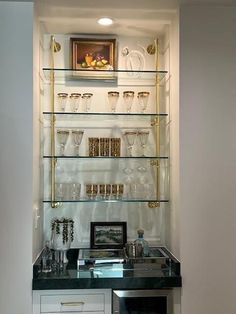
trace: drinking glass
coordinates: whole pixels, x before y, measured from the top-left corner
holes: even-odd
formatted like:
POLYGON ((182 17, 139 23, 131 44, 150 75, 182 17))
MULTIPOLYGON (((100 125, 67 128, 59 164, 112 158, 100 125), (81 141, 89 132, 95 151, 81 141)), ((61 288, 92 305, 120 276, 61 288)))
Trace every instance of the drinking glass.
POLYGON ((70 96, 70 103, 71 111, 73 112, 77 112, 79 107, 80 100, 81 94, 79 93, 72 93, 70 96))
POLYGON ((137 98, 138 96, 138 101, 141 109, 141 113, 144 113, 147 107, 148 103, 149 95, 151 93, 147 92, 139 92, 137 98))
POLYGON ((64 112, 66 107, 66 105, 68 98, 68 94, 66 93, 58 93, 57 95, 57 99, 60 110, 64 112))
POLYGON ((142 155, 140 156, 145 157, 145 153, 144 155, 146 145, 148 140, 149 132, 150 131, 139 131, 138 134, 137 133, 142 149, 142 155))
POLYGON ((98 185, 96 184, 86 184, 86 193, 89 199, 96 199, 96 197, 98 193, 98 185))
POLYGON ((83 103, 84 101, 85 111, 88 112, 89 112, 91 107, 91 103, 93 94, 91 93, 85 93, 82 95, 83 103))
POLYGON ((63 156, 64 156, 65 148, 65 146, 67 142, 69 135, 69 130, 57 130, 57 135, 58 141, 60 145, 60 155, 63 156))
POLYGON ((137 134, 137 132, 135 131, 126 131, 125 133, 124 131, 124 136, 126 140, 128 151, 128 155, 129 157, 133 157, 132 154, 133 145, 134 145, 137 134))
POLYGON ((56 192, 55 190, 56 194, 55 192, 56 196, 56 200, 61 201, 65 199, 66 197, 66 184, 64 183, 57 183, 55 184, 56 192))
POLYGON ((111 111, 114 112, 116 111, 116 107, 119 97, 119 92, 114 91, 110 91, 109 93, 108 91, 108 99, 110 107, 111 107, 111 111))
POLYGON ((76 200, 80 198, 81 186, 81 184, 79 183, 70 183, 69 186, 70 196, 72 200, 76 200))
POLYGON ((145 197, 145 194, 144 185, 139 183, 133 183, 131 184, 130 185, 131 195, 133 199, 141 199, 145 197))
POLYGON ((112 184, 111 187, 111 192, 112 196, 116 199, 121 199, 123 195, 124 191, 124 185, 122 184, 112 184))
POLYGON ((123 94, 123 96, 126 108, 128 113, 132 112, 131 111, 132 106, 134 97, 134 92, 132 91, 124 91, 123 94))
POLYGON ((72 138, 75 150, 75 155, 78 156, 79 156, 79 149, 84 133, 84 131, 82 130, 72 130, 72 138))

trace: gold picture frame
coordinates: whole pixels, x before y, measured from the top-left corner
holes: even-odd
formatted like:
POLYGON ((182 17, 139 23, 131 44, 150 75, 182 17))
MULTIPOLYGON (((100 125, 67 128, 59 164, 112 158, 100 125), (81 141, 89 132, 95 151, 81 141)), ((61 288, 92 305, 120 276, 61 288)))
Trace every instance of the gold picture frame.
POLYGON ((71 64, 74 71, 74 75, 85 77, 96 78, 102 78, 112 76, 114 72, 112 71, 116 69, 116 39, 107 39, 85 38, 70 38, 71 48, 71 64))

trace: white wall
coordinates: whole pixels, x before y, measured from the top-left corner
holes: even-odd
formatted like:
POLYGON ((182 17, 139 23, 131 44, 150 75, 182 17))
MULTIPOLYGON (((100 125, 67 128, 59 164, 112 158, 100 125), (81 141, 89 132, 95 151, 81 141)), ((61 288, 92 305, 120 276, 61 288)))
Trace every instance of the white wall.
POLYGON ((180 245, 183 281, 182 298, 182 314, 226 314, 236 314, 235 292, 236 272, 235 270, 236 256, 235 244, 236 230, 235 190, 236 186, 236 121, 236 87, 235 82, 236 64, 235 60, 236 52, 236 7, 230 7, 182 6, 180 14, 180 166, 181 208, 181 238, 180 245))
POLYGON ((40 78, 41 54, 42 47, 40 33, 40 26, 36 10, 34 5, 33 47, 33 112, 33 210, 32 214, 33 224, 33 252, 32 256, 34 261, 37 257, 43 246, 43 213, 42 198, 41 177, 42 173, 41 168, 41 157, 40 153, 41 133, 41 111, 40 94, 42 91, 42 84, 40 78))
POLYGON ((31 314, 31 289, 32 267, 32 144, 33 140, 32 119, 32 93, 33 89, 32 76, 32 53, 33 7, 32 3, 8 2, 0 2, 0 109, 0 145, 1 149, 0 156, 0 250, 1 254, 0 263, 0 314, 31 314))
POLYGON ((178 259, 180 254, 179 250, 180 242, 180 238, 179 231, 180 233, 179 218, 180 214, 179 199, 179 15, 177 11, 176 14, 171 21, 170 30, 170 97, 170 118, 171 122, 170 127, 170 191, 170 235, 171 251, 178 259))

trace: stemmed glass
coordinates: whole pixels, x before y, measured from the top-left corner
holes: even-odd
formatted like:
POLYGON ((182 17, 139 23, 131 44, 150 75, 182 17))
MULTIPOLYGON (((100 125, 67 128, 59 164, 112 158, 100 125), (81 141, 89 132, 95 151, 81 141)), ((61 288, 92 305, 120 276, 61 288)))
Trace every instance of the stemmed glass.
POLYGON ((134 92, 132 91, 124 91, 123 94, 124 101, 126 106, 127 112, 130 113, 131 111, 132 106, 134 97, 134 92))
POLYGON ((75 155, 78 156, 79 156, 79 149, 84 133, 84 131, 82 130, 72 130, 71 135, 72 133, 72 139, 74 144, 75 150, 75 155))
POLYGON ((68 94, 66 93, 58 93, 57 96, 58 103, 60 110, 64 112, 66 107, 66 105, 68 98, 68 94))
POLYGON ((84 93, 82 96, 83 101, 85 105, 85 111, 88 112, 89 112, 89 111, 91 107, 91 103, 93 94, 91 93, 84 93))
POLYGON ((119 92, 114 91, 110 91, 109 93, 108 91, 108 99, 110 107, 111 107, 111 111, 114 112, 116 111, 116 107, 119 97, 119 92))
POLYGON ((132 157, 132 149, 135 142, 136 136, 137 136, 137 132, 135 131, 126 131, 125 133, 124 131, 124 136, 126 140, 127 144, 128 152, 129 157, 132 157))
POLYGON ((146 145, 148 140, 149 132, 150 131, 139 131, 138 134, 137 133, 142 149, 142 155, 140 156, 145 157, 145 153, 144 155, 146 145))
POLYGON ((64 156, 65 148, 65 146, 67 142, 69 135, 69 130, 57 130, 57 135, 58 141, 60 145, 60 155, 63 156, 64 156))
POLYGON ((147 107, 148 103, 149 95, 151 93, 147 92, 139 92, 137 98, 138 96, 138 101, 141 109, 141 113, 144 113, 147 107))
POLYGON ((72 93, 70 96, 70 103, 71 111, 73 112, 77 112, 79 107, 79 105, 81 94, 79 93, 72 93))

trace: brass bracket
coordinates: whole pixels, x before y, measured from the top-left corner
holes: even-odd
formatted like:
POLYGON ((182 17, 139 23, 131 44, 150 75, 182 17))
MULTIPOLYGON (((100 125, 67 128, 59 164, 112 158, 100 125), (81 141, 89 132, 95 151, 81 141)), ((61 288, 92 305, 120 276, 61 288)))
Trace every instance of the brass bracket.
POLYGON ((51 44, 53 45, 53 49, 54 53, 59 52, 61 50, 61 46, 59 42, 56 42, 54 36, 52 36, 51 39, 51 44))
POLYGON ((150 44, 148 45, 146 51, 147 49, 148 54, 153 55, 156 53, 156 44, 154 43, 155 44, 150 44))
POLYGON ((160 207, 160 202, 156 202, 152 201, 154 202, 148 202, 148 207, 151 208, 156 208, 160 207))
POLYGON ((159 118, 157 117, 152 119, 151 120, 151 126, 158 126, 159 124, 159 118))
POLYGON ((151 160, 150 163, 151 166, 154 166, 159 167, 159 160, 151 160))
POLYGON ((56 208, 60 207, 60 203, 58 202, 53 201, 52 203, 51 201, 51 208, 56 208))

